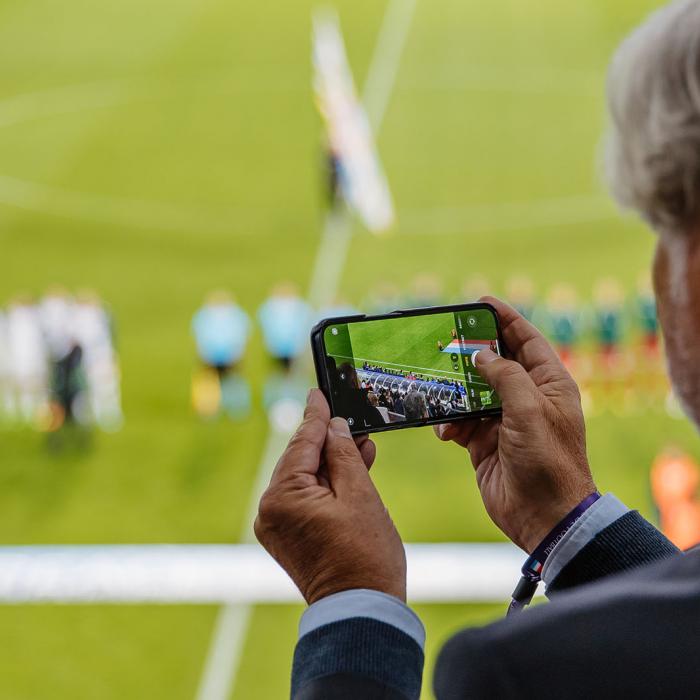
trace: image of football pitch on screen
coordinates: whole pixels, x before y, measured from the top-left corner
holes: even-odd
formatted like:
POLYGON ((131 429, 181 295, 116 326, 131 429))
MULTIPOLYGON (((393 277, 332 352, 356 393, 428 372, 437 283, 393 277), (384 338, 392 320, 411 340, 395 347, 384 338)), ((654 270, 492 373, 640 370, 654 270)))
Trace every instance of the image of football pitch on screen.
POLYGON ((431 421, 439 421, 500 407, 499 397, 478 373, 475 366, 476 356, 485 347, 499 353, 497 323, 490 309, 480 308, 329 325, 323 330, 334 414, 346 418, 354 431, 385 427, 391 424, 418 425, 431 421))

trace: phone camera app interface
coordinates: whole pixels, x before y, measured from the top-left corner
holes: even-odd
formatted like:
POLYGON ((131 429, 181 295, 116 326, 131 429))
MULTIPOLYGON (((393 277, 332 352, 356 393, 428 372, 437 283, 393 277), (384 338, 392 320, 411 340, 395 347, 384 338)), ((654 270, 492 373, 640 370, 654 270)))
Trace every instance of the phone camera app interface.
POLYGON ((395 423, 419 424, 435 419, 441 420, 466 414, 500 407, 500 398, 479 374, 475 364, 478 353, 485 347, 500 353, 495 316, 487 308, 341 324, 326 328, 324 334, 332 402, 335 414, 346 418, 353 429, 372 428, 395 423))

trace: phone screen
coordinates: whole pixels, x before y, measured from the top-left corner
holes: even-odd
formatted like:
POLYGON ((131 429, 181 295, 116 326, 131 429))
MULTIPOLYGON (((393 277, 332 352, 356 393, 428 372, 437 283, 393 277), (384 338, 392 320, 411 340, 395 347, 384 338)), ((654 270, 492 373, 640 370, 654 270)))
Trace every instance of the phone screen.
POLYGON ((497 321, 493 311, 487 308, 468 308, 459 310, 326 325, 323 333, 333 414, 346 418, 353 432, 361 432, 365 429, 420 425, 430 421, 446 421, 484 410, 500 408, 501 404, 498 396, 479 374, 475 367, 476 356, 484 347, 500 354, 497 321))

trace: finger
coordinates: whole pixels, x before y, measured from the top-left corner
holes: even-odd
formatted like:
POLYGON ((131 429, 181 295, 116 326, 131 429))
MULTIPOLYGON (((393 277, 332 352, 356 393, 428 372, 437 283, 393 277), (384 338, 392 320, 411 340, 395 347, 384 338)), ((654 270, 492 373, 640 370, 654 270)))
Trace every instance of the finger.
POLYGON ((480 351, 476 357, 477 370, 490 386, 494 388, 500 397, 505 410, 528 412, 534 410, 536 403, 536 386, 522 365, 515 361, 504 359, 489 349, 485 349, 480 351))
POLYGON ((321 391, 313 388, 309 393, 302 423, 289 442, 285 451, 279 460, 272 474, 271 483, 278 483, 299 473, 316 474, 319 468, 321 452, 326 436, 327 429, 330 418, 330 411, 326 400, 321 391))
POLYGON ((324 448, 324 459, 333 492, 340 493, 345 486, 353 486, 368 480, 367 468, 360 452, 352 436, 346 420, 342 418, 333 418, 328 425, 324 448))
POLYGON ((478 427, 480 423, 478 420, 463 420, 450 423, 434 426, 434 431, 437 437, 443 441, 453 441, 462 447, 466 447, 473 433, 478 427))
POLYGON ((371 469, 376 457, 376 446, 374 442, 368 438, 358 445, 359 452, 368 471, 371 469))
POLYGON ((563 375, 568 374, 556 352, 535 326, 528 321, 513 308, 504 302, 494 297, 484 296, 480 300, 494 307, 498 315, 501 327, 501 333, 508 349, 512 352, 515 359, 529 372, 541 366, 546 366, 550 372, 563 375))
POLYGON ((363 444, 369 440, 369 435, 366 433, 363 433, 354 435, 353 436, 354 441, 359 450, 363 444))

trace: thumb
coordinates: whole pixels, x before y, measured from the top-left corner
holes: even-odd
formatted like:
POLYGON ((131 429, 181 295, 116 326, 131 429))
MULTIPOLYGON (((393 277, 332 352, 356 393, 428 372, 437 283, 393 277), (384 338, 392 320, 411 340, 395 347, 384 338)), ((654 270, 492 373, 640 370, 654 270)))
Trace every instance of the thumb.
POLYGON ((536 387, 526 370, 517 362, 505 359, 489 349, 479 350, 475 358, 477 370, 490 386, 495 389, 502 401, 505 410, 532 410, 535 397, 536 387))
POLYGON ((345 419, 336 417, 331 420, 328 427, 324 448, 325 462, 331 487, 336 492, 346 484, 360 483, 369 479, 367 468, 363 460, 360 452, 351 434, 348 424, 345 419))

